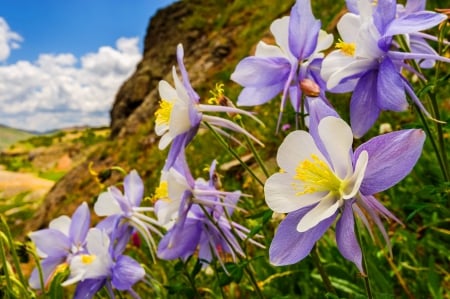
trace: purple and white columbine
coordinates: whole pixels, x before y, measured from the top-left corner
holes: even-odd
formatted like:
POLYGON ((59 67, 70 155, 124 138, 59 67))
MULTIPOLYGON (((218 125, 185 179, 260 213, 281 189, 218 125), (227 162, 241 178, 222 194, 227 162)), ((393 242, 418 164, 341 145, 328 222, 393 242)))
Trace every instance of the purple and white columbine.
MULTIPOLYGON (((168 185, 157 192, 160 198, 156 204, 157 214, 169 229, 167 233, 160 242, 158 248, 158 257, 169 260, 179 258, 185 259, 192 255, 198 250, 198 259, 209 264, 215 256, 223 266, 222 255, 227 252, 236 260, 236 254, 244 257, 244 253, 236 237, 244 240, 248 234, 249 230, 228 218, 233 212, 237 202, 242 195, 240 191, 226 192, 217 190, 217 176, 215 172, 215 160, 210 169, 210 177, 208 181, 200 178, 194 181, 194 186, 189 186, 188 180, 182 178, 182 174, 172 169, 166 178, 171 180, 165 181, 168 185)), ((251 243, 259 244, 250 239, 251 243)))
POLYGON ((411 170, 420 156, 425 138, 424 132, 420 130, 403 130, 378 136, 361 145, 353 152, 352 148, 353 138, 351 129, 342 119, 327 115, 320 121, 316 136, 304 131, 294 131, 285 138, 278 151, 277 160, 281 170, 266 181, 264 189, 267 204, 274 211, 280 213, 289 213, 281 223, 272 241, 269 252, 271 262, 276 265, 284 265, 296 263, 307 256, 316 242, 332 224, 337 217, 341 214, 336 225, 336 239, 339 250, 344 257, 352 262, 363 272, 361 250, 355 235, 353 210, 362 217, 364 223, 368 223, 362 210, 374 221, 387 239, 379 214, 397 220, 394 216, 377 201, 373 195, 394 185, 406 176, 411 170))
POLYGON ((177 47, 177 58, 182 80, 178 76, 174 66, 172 70, 175 88, 170 85, 167 81, 163 80, 159 81, 159 93, 161 98, 160 107, 155 113, 156 119, 155 131, 157 135, 161 137, 159 144, 159 149, 165 149, 171 142, 172 144, 165 166, 166 171, 172 166, 180 153, 192 139, 196 134, 202 122, 206 122, 223 133, 222 127, 245 135, 262 145, 261 142, 248 132, 230 120, 215 116, 206 115, 204 112, 222 112, 246 115, 258 121, 251 113, 234 107, 217 105, 200 104, 200 98, 191 86, 188 74, 183 62, 184 52, 182 45, 180 43, 177 47))
POLYGON ((136 229, 148 244, 152 253, 156 248, 156 244, 153 238, 152 233, 162 236, 158 229, 159 223, 158 221, 144 214, 146 212, 153 212, 154 207, 141 207, 141 203, 144 195, 144 186, 142 180, 136 170, 132 170, 124 179, 123 185, 124 187, 124 194, 117 187, 113 186, 108 187, 107 191, 100 194, 94 206, 95 213, 99 216, 109 216, 101 222, 104 227, 115 227, 123 225, 129 225, 136 229))
MULTIPOLYGON (((59 270, 57 267, 67 265, 71 261, 74 256, 84 253, 86 250, 86 238, 90 225, 90 212, 87 203, 84 202, 76 209, 71 218, 67 216, 61 216, 51 221, 48 229, 45 229, 33 232, 28 235, 35 245, 39 256, 43 258, 41 262, 45 286, 49 283, 55 272, 59 270)), ((30 286, 35 289, 41 289, 38 270, 34 269, 29 280, 30 286)))
POLYGON ((318 86, 315 96, 320 96, 325 100, 325 88, 324 83, 319 74, 323 56, 320 52, 330 47, 333 41, 333 36, 320 29, 322 23, 313 16, 311 8, 310 0, 297 0, 291 11, 290 15, 276 20, 271 25, 270 29, 275 39, 277 45, 269 45, 262 41, 258 43, 254 56, 243 59, 237 66, 230 78, 244 87, 238 98, 238 105, 247 106, 262 105, 282 92, 279 120, 277 129, 280 123, 288 94, 295 112, 300 112, 302 92, 300 84, 309 80, 318 86))
POLYGON ((434 12, 414 9, 402 10, 398 15, 396 1, 390 0, 380 0, 374 5, 368 0, 361 0, 355 5, 354 1, 349 1, 351 11, 342 16, 337 26, 339 32, 342 39, 335 45, 338 49, 332 52, 323 60, 321 74, 327 82, 327 88, 332 91, 337 92, 353 91, 350 104, 350 118, 352 130, 356 138, 363 136, 374 124, 382 110, 401 111, 406 110, 408 106, 406 94, 410 96, 414 103, 428 115, 413 89, 401 72, 402 68, 412 71, 414 70, 404 62, 409 59, 426 61, 426 67, 431 61, 438 60, 450 62, 450 59, 431 53, 428 48, 418 46, 416 37, 419 35, 419 31, 433 27, 447 18, 444 14, 439 14, 434 12), (392 38, 396 35, 408 35, 414 38, 409 40, 416 43, 417 47, 412 47, 412 52, 398 52, 398 46, 392 38))
POLYGON ((86 240, 86 252, 78 255, 73 258, 70 263, 70 275, 68 279, 62 283, 63 287, 78 282, 73 299, 84 299, 93 298, 98 291, 105 285, 110 297, 114 298, 113 288, 124 291, 128 291, 134 298, 141 298, 132 289, 133 285, 144 278, 145 272, 141 265, 133 259, 127 256, 122 254, 125 246, 117 246, 117 244, 123 245, 121 241, 115 242, 116 237, 122 238, 122 233, 117 234, 118 231, 114 231, 111 236, 104 230, 93 228, 89 230, 86 240))

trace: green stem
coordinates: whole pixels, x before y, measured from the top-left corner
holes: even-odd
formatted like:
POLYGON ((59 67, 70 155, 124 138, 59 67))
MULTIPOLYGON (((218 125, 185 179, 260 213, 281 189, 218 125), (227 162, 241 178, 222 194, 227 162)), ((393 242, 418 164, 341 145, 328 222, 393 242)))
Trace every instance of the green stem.
POLYGON ((367 261, 365 257, 364 250, 363 242, 362 241, 362 237, 358 228, 358 226, 356 222, 355 224, 355 231, 361 248, 362 260, 362 264, 363 270, 365 274, 363 277, 363 279, 367 296, 368 299, 373 299, 374 297, 373 296, 371 287, 370 282, 368 270, 367 261))
POLYGON ((250 174, 261 186, 264 186, 264 184, 256 175, 250 168, 239 156, 230 146, 223 138, 220 134, 216 132, 216 131, 211 125, 206 122, 203 123, 211 130, 211 131, 218 140, 240 163, 250 174))
MULTIPOLYGON (((428 138, 431 140, 432 144, 434 150, 444 178, 448 183, 450 180, 450 175, 448 167, 447 151, 446 150, 445 141, 442 128, 443 124, 438 122, 434 121, 437 134, 438 142, 436 142, 435 137, 432 133, 422 112, 417 105, 413 105, 418 113, 427 133, 428 138)), ((428 101, 431 107, 430 107, 432 117, 437 120, 440 120, 439 106, 436 99, 434 95, 434 87, 432 90, 433 96, 428 92, 426 93, 428 97, 428 101)), ((398 41, 401 47, 407 51, 410 51, 410 49, 404 37, 405 36, 398 36, 398 41)), ((423 74, 419 65, 416 60, 410 60, 413 67, 419 74, 423 74)), ((436 64, 435 81, 439 73, 438 67, 441 62, 437 61, 436 64)), ((425 88, 425 82, 419 81, 420 88, 425 88)))
MULTIPOLYGON (((261 158, 253 143, 247 135, 244 135, 244 137, 252 152, 257 162, 261 168, 267 179, 270 175, 265 165, 265 164, 261 158)), ((244 127, 242 120, 240 120, 240 124, 243 129, 244 127)))
MULTIPOLYGON (((214 272, 217 280, 219 289, 220 289, 221 297, 224 299, 226 298, 226 296, 224 292, 223 288, 220 284, 220 280, 218 272, 218 269, 216 263, 212 263, 214 268, 214 272)), ((214 252, 211 243, 210 245, 210 249, 212 253, 214 252)))
POLYGON ((336 290, 335 290, 323 265, 318 254, 318 250, 317 245, 313 245, 315 246, 311 252, 312 259, 314 264, 318 270, 326 289, 329 293, 331 293, 336 294, 336 290))
POLYGON ((4 228, 4 231, 9 242, 10 250, 12 257, 13 262, 20 281, 23 285, 27 285, 28 283, 23 274, 20 267, 20 264, 15 247, 14 241, 8 226, 4 217, 2 215, 1 219, 1 223, 4 228))
POLYGON ((197 288, 195 284, 195 281, 191 276, 187 268, 187 260, 186 262, 180 259, 180 260, 183 264, 183 269, 186 276, 194 292, 194 298, 201 298, 199 293, 198 292, 197 288))
POLYGON ((6 285, 8 290, 12 290, 12 283, 10 278, 9 269, 7 262, 6 255, 6 251, 4 242, 3 237, 3 236, 7 237, 3 234, 0 234, 0 258, 3 265, 4 277, 5 277, 6 285))
POLYGON ((41 286, 41 290, 43 293, 44 297, 46 297, 45 283, 44 278, 42 267, 40 261, 40 259, 36 253, 36 251, 28 247, 27 250, 28 254, 31 254, 33 257, 34 258, 36 267, 38 271, 40 286, 41 286))

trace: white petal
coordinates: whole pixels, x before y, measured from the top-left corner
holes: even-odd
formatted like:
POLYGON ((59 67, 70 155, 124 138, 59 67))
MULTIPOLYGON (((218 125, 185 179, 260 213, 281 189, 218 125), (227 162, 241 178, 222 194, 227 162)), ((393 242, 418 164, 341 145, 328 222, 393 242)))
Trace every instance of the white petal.
POLYGON ((185 177, 180 173, 173 168, 170 168, 167 176, 168 188, 168 195, 171 200, 179 201, 183 195, 185 191, 190 189, 190 187, 185 177))
POLYGON ((177 75, 175 67, 173 67, 172 72, 176 90, 177 94, 177 102, 181 102, 180 101, 185 104, 188 104, 189 102, 189 97, 187 92, 182 82, 177 75))
POLYGON ((341 18, 337 24, 337 28, 342 40, 347 43, 350 43, 355 42, 356 38, 356 33, 359 28, 360 28, 361 22, 360 16, 356 15, 352 13, 345 13, 341 18))
MULTIPOLYGON (((328 76, 327 85, 327 89, 332 89, 335 87, 344 79, 371 69, 378 63, 376 59, 368 59, 364 58, 356 59, 352 57, 345 55, 341 53, 339 59, 335 59, 327 61, 328 55, 324 60, 324 64, 326 60, 327 64, 322 67, 326 69, 334 67, 335 71, 331 73, 331 76, 328 76)), ((337 58, 336 54, 333 58, 337 58)))
POLYGON ((265 199, 268 206, 274 211, 280 213, 288 213, 313 204, 318 202, 323 197, 323 193, 314 193, 302 195, 296 195, 297 193, 302 191, 303 189, 300 181, 293 179, 293 175, 288 173, 276 173, 267 179, 264 186, 265 199))
POLYGON ((96 228, 91 228, 88 233, 86 238, 87 244, 87 248, 89 253, 95 255, 100 256, 109 254, 109 248, 110 240, 106 232, 96 228))
POLYGON ((64 215, 52 220, 49 224, 49 228, 61 231, 63 233, 67 236, 69 236, 69 231, 71 222, 71 218, 65 215, 64 215))
POLYGON ((273 45, 269 45, 262 41, 261 41, 257 44, 255 52, 255 56, 262 57, 282 57, 286 56, 279 47, 273 45))
POLYGON ((122 214, 123 212, 121 209, 119 204, 112 195, 108 192, 104 192, 99 195, 97 200, 94 206, 94 210, 97 215, 100 216, 108 216, 118 214, 122 214))
POLYGON ((161 80, 159 83, 158 88, 160 97, 164 100, 169 102, 173 102, 177 97, 177 93, 175 89, 166 81, 165 80, 161 80))
POLYGON ((161 136, 169 130, 169 125, 164 123, 162 124, 157 124, 155 127, 155 133, 159 136, 161 136))
POLYGON ((351 182, 348 187, 349 187, 349 190, 344 190, 344 193, 343 198, 345 199, 349 199, 354 197, 359 191, 359 189, 364 178, 365 172, 368 162, 368 152, 363 150, 360 154, 356 163, 354 172, 352 176, 349 181, 351 182))
POLYGON ((287 135, 280 146, 278 150, 277 157, 277 162, 282 170, 295 175, 295 170, 299 163, 307 159, 311 159, 311 155, 314 154, 318 156, 321 160, 326 161, 325 159, 318 149, 311 135, 305 131, 294 131, 287 135))
POLYGON ((162 136, 159 142, 158 147, 160 150, 164 150, 171 142, 173 139, 173 137, 168 132, 162 136))
POLYGON ((179 135, 187 131, 188 131, 191 126, 189 115, 189 109, 186 105, 177 103, 173 107, 170 118, 169 123, 169 128, 170 134, 174 137, 179 135))
POLYGON ((344 179, 353 172, 353 169, 351 157, 351 153, 353 141, 353 135, 350 126, 340 118, 328 116, 321 120, 318 126, 319 135, 326 149, 331 160, 331 163, 335 172, 339 178, 344 179))
POLYGON ((287 56, 291 57, 292 55, 290 54, 288 37, 289 27, 289 16, 285 16, 272 22, 270 29, 272 33, 275 38, 276 42, 276 43, 280 46, 281 50, 286 54, 282 56, 287 56))
POLYGON ((332 34, 328 34, 326 31, 322 30, 319 31, 319 32, 317 44, 315 51, 316 53, 327 49, 333 44, 334 38, 332 34))
POLYGON ((297 231, 302 232, 307 231, 320 223, 321 221, 326 219, 333 215, 341 205, 342 200, 337 200, 331 193, 328 195, 319 202, 319 204, 306 214, 300 221, 297 226, 297 231))

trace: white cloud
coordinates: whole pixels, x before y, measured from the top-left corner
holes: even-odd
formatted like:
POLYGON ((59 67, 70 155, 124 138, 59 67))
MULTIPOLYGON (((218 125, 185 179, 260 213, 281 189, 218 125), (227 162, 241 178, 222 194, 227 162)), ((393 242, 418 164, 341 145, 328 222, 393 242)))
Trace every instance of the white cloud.
POLYGON ((16 49, 20 47, 19 43, 23 41, 23 39, 18 33, 11 31, 8 24, 7 23, 1 16, 0 19, 0 62, 2 62, 6 60, 9 56, 11 51, 11 49, 16 49))
POLYGON ((123 82, 131 75, 141 58, 138 43, 138 38, 118 38, 115 47, 106 46, 99 48, 97 52, 87 54, 78 59, 70 53, 62 54, 41 54, 36 62, 22 61, 0 67, 0 123, 25 129, 42 131, 74 125, 109 125, 109 113, 116 93, 123 82))

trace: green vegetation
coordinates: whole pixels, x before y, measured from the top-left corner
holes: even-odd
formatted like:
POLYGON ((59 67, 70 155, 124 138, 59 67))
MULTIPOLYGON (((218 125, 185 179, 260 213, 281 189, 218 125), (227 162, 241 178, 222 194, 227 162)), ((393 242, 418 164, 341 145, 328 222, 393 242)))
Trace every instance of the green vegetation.
POLYGON ((2 150, 8 147, 21 140, 27 139, 33 136, 34 134, 29 132, 0 125, 0 150, 2 150))
MULTIPOLYGON (((382 235, 377 232, 372 236, 358 222, 374 298, 449 298, 450 280, 450 209, 449 204, 450 184, 443 180, 432 144, 428 138, 422 155, 416 167, 406 179, 391 189, 375 196, 403 223, 384 222, 393 249, 390 254, 382 235)), ((225 270, 218 265, 202 269, 197 258, 193 257, 184 262, 180 260, 151 262, 146 245, 127 245, 131 255, 144 264, 152 285, 140 283, 135 287, 137 292, 153 298, 205 298, 225 298, 255 298, 257 285, 265 298, 291 299, 298 298, 367 298, 363 278, 353 264, 342 257, 337 248, 333 231, 329 230, 314 249, 316 256, 312 255, 296 265, 277 267, 269 263, 267 250, 260 250, 251 245, 244 245, 249 258, 241 258, 237 263, 225 263, 225 270), (318 266, 320 263, 330 279, 334 294, 325 288, 318 266), (253 269, 254 277, 247 274, 247 269, 253 269)), ((80 132, 62 132, 49 136, 39 136, 16 144, 10 151, 24 151, 20 156, 0 157, 0 163, 15 171, 38 171, 29 157, 30 150, 40 147, 54 147, 61 143, 69 144, 87 156, 88 161, 95 160, 100 184, 111 178, 119 182, 122 176, 110 167, 119 166, 126 170, 137 169, 145 184, 145 196, 152 198, 159 183, 160 172, 168 151, 159 151, 153 138, 153 119, 149 116, 149 121, 140 127, 137 134, 118 140, 108 140, 105 131, 90 129, 80 132)), ((197 12, 179 25, 194 29, 209 26, 215 30, 210 35, 220 34, 219 29, 230 26, 238 29, 239 50, 235 56, 227 57, 220 72, 212 73, 208 80, 198 90, 204 100, 216 82, 225 82, 225 94, 234 101, 241 89, 228 79, 238 61, 249 54, 258 40, 267 35, 270 21, 287 13, 294 0, 274 6, 273 1, 209 0, 192 3, 197 12)), ((208 177, 205 169, 213 159, 218 159, 218 170, 225 191, 239 189, 253 197, 243 199, 239 206, 247 212, 236 213, 234 220, 252 228, 252 233, 265 236, 261 242, 268 248, 282 216, 272 214, 265 203, 263 191, 254 178, 239 165, 220 169, 236 159, 206 130, 202 130, 189 146, 187 153, 194 177, 208 177)), ((244 116, 243 125, 265 143, 265 148, 257 147, 271 174, 277 171, 274 159, 279 144, 288 132, 274 133, 280 101, 274 100, 256 109, 257 115, 265 124, 265 129, 244 116)), ((448 150, 450 130, 450 88, 447 75, 438 81, 417 89, 422 98, 433 96, 439 99, 441 119, 448 121, 442 128, 448 150)), ((422 123, 414 110, 401 113, 384 112, 374 127, 360 143, 377 134, 381 124, 388 123, 395 130, 407 128, 424 128, 422 123)), ((14 235, 21 236, 13 219, 31 219, 35 206, 25 205, 21 194, 0 207, 0 214, 8 213, 8 222, 14 235), (21 213, 13 213, 17 207, 21 213)), ((319 0, 312 1, 314 14, 323 21, 323 28, 334 31, 334 16, 343 9, 343 2, 319 0)), ((87 201, 91 207, 97 199, 83 188, 92 187, 94 179, 85 169, 85 180, 67 196, 66 202, 87 201)), ((329 97, 331 101, 346 121, 350 94, 329 97)), ((39 176, 56 181, 64 175, 65 171, 51 170, 39 171, 39 176)), ((64 273, 59 273, 50 287, 50 295, 68 291, 60 288, 58 282, 64 280, 64 273)), ((250 153, 249 147, 225 140, 242 158, 250 153)), ((265 178, 252 157, 247 164, 259 177, 265 178)), ((0 281, 1 286, 21 281, 20 272, 9 271, 16 280, 0 281)), ((10 244, 2 242, 0 251, 12 256, 15 252, 10 244)), ((293 123, 296 116, 288 107, 283 121, 293 123)), ((449 74, 449 65, 440 64, 441 74, 449 74)), ((27 292, 12 286, 18 295, 26 296, 27 292)), ((432 134, 437 132, 435 124, 429 121, 432 134)), ((8 267, 16 269, 12 257, 8 267)), ((103 290, 97 298, 108 297, 103 290)), ((424 103, 430 108, 429 100, 424 103)), ((7 239, 1 234, 0 239, 7 239)))

